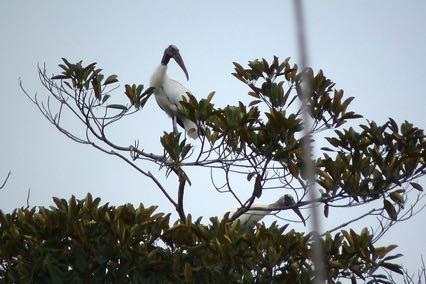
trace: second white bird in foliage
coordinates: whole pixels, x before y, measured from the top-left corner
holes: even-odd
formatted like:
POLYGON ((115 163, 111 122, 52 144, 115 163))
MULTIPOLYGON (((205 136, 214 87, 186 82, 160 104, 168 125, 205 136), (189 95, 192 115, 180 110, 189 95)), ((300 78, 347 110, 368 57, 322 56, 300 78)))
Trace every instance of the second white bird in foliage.
MULTIPOLYGON (((269 204, 264 204, 256 203, 252 204, 251 208, 241 215, 236 219, 240 221, 241 226, 248 228, 251 228, 262 219, 273 211, 277 210, 284 207, 291 206, 296 204, 292 196, 287 194, 278 199, 276 202, 269 204)), ((296 213, 305 226, 305 220, 299 209, 295 207, 291 209, 296 213)), ((236 213, 237 209, 228 210, 230 219, 234 213, 236 213)))
POLYGON ((167 65, 172 57, 180 67, 181 67, 185 74, 188 80, 189 76, 178 48, 172 44, 169 47, 165 49, 160 65, 155 70, 151 77, 150 85, 155 88, 154 93, 157 102, 161 109, 167 113, 172 118, 173 126, 173 130, 177 133, 177 124, 184 128, 188 136, 195 139, 199 136, 199 129, 197 124, 189 119, 181 116, 178 113, 179 102, 185 98, 188 100, 187 92, 191 92, 183 86, 183 85, 167 76, 167 65))

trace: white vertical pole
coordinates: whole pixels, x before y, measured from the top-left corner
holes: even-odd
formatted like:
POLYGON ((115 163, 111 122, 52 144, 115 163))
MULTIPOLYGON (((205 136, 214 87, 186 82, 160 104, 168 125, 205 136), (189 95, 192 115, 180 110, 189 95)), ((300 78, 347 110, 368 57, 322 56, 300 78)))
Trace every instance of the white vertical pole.
MULTIPOLYGON (((308 97, 311 92, 309 77, 308 80, 304 80, 306 74, 305 72, 302 76, 302 101, 304 136, 303 140, 305 172, 307 177, 307 183, 309 199, 314 201, 317 197, 315 170, 313 162, 311 159, 312 155, 311 138, 310 130, 312 126, 311 118, 307 107, 308 97)), ((315 270, 315 284, 325 283, 325 275, 324 254, 320 239, 321 223, 318 204, 312 204, 311 209, 311 227, 314 239, 313 256, 313 262, 315 270)), ((301 70, 304 71, 308 64, 307 45, 306 41, 302 0, 294 0, 296 26, 301 70)))

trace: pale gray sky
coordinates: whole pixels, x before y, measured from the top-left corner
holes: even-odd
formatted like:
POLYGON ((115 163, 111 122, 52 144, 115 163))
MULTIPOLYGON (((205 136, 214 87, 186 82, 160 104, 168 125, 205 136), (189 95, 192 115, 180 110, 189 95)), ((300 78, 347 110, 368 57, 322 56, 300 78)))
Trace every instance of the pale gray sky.
MULTIPOLYGON (((249 60, 262 57, 270 60, 274 54, 282 58, 292 56, 292 62, 298 61, 295 37, 292 1, 239 1, 216 1, 206 4, 201 1, 16 1, 2 0, 0 4, 0 94, 1 98, 0 127, 2 133, 0 145, 0 178, 6 175, 9 169, 13 172, 8 184, 0 193, 0 209, 7 211, 25 204, 27 189, 31 188, 30 205, 50 205, 52 195, 69 199, 71 193, 82 199, 88 191, 115 205, 130 202, 134 204, 159 205, 162 212, 174 210, 149 181, 142 177, 121 161, 69 140, 52 127, 19 90, 18 78, 22 78, 28 92, 44 94, 36 73, 36 63, 46 63, 50 72, 58 72, 57 66, 62 56, 74 61, 82 59, 87 63, 96 61, 105 73, 116 73, 122 83, 148 83, 150 75, 159 62, 164 48, 173 43, 179 47, 190 75, 190 81, 184 84, 199 97, 204 97, 212 90, 216 90, 215 103, 220 106, 246 100, 247 89, 231 75, 234 61, 244 64, 249 60)), ((422 83, 426 75, 426 1, 329 1, 305 1, 310 64, 316 71, 319 67, 349 96, 354 96, 353 109, 368 118, 382 123, 390 116, 400 123, 406 119, 426 129, 425 109, 426 101, 422 83)), ((160 152, 159 137, 163 130, 170 130, 170 121, 159 109, 152 99, 145 109, 124 122, 113 138, 128 145, 135 139, 140 139, 145 149, 154 152, 160 152)), ((422 232, 426 226, 424 213, 390 231, 382 243, 400 243, 399 251, 406 255, 401 261, 411 269, 418 268, 420 255, 426 253, 422 232)), ((206 181, 205 172, 199 172, 186 196, 186 210, 197 217, 219 215, 236 203, 227 196, 221 195, 212 189, 206 181)), ((184 82, 184 74, 173 63, 169 70, 173 77, 184 82)), ((341 220, 326 219, 323 227, 331 227, 341 220)), ((165 183, 171 192, 175 192, 174 179, 165 183)), ((77 124, 70 121, 70 129, 80 129, 77 124)), ((277 196, 272 193, 264 197, 273 200, 277 196)), ((123 96, 119 90, 115 96, 123 96)))

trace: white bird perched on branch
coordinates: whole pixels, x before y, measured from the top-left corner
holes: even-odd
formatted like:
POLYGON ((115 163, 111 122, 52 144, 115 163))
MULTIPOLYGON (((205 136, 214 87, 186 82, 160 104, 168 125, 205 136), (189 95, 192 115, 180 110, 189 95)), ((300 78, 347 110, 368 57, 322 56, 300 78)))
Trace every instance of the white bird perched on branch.
POLYGON ((173 131, 177 134, 177 124, 184 128, 190 138, 196 139, 199 134, 198 124, 187 118, 179 116, 178 111, 179 102, 184 99, 189 100, 187 93, 192 93, 178 82, 172 79, 167 76, 167 65, 172 57, 185 73, 187 80, 189 80, 189 76, 178 48, 173 45, 171 45, 165 49, 160 65, 155 70, 151 77, 150 86, 155 88, 154 93, 157 102, 161 109, 167 113, 172 118, 173 124, 173 131))
MULTIPOLYGON (((254 209, 250 209, 241 215, 236 219, 240 221, 241 226, 248 228, 251 228, 262 219, 267 215, 273 211, 279 210, 281 208, 289 206, 296 204, 292 196, 287 194, 278 199, 276 202, 267 205, 258 203, 254 203, 250 208, 254 209)), ((299 209, 296 207, 292 209, 298 216, 302 221, 305 226, 306 226, 305 220, 299 209)), ((237 212, 237 209, 232 209, 234 210, 228 211, 231 218, 233 214, 237 212)))

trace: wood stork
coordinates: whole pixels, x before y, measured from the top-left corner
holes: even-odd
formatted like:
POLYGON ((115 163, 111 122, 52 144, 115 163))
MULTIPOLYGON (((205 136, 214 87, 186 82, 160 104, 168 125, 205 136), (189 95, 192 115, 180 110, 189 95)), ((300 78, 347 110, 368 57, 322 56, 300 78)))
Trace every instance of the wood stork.
POLYGON ((182 101, 184 97, 188 100, 187 92, 191 92, 183 86, 183 85, 167 76, 167 65, 172 57, 185 73, 187 80, 189 80, 189 76, 178 48, 173 45, 171 45, 165 49, 163 56, 161 60, 161 64, 157 67, 151 77, 150 83, 151 87, 155 87, 154 94, 157 102, 161 109, 167 113, 172 118, 173 126, 173 130, 177 133, 177 124, 184 128, 190 138, 196 139, 198 137, 199 131, 198 127, 196 123, 184 117, 179 116, 178 111, 179 102, 182 101))
MULTIPOLYGON (((287 194, 278 199, 275 203, 267 204, 255 203, 250 207, 254 209, 250 209, 238 217, 236 220, 239 220, 242 227, 247 228, 251 228, 262 219, 271 212, 280 208, 296 204, 292 196, 287 194)), ((298 216, 302 221, 305 226, 306 226, 305 220, 299 209, 297 207, 292 209, 298 216)), ((238 210, 236 208, 229 211, 229 218, 238 210)))

